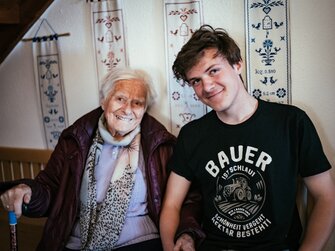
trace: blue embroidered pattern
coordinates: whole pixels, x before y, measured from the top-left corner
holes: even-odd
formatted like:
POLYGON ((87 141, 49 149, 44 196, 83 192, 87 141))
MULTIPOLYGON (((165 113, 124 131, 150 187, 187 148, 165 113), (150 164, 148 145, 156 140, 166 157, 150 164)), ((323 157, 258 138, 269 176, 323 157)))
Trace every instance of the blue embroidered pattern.
POLYGON ((288 0, 262 0, 264 1, 246 0, 247 32, 247 65, 248 87, 251 94, 257 98, 261 97, 266 100, 284 103, 290 103, 290 72, 288 26, 288 0))

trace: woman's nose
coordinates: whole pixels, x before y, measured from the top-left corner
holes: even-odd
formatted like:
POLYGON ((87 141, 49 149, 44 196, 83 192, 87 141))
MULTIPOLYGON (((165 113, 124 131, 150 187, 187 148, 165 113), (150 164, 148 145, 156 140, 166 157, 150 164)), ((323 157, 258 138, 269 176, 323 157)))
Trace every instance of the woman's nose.
POLYGON ((131 102, 128 102, 124 103, 123 107, 122 107, 125 114, 131 114, 132 111, 131 102))

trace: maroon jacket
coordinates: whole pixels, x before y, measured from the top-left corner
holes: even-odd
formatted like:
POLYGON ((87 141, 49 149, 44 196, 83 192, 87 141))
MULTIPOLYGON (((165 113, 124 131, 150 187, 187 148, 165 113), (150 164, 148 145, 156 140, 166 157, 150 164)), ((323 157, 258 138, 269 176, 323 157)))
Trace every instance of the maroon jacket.
MULTIPOLYGON (((59 139, 58 143, 49 160, 45 170, 40 172, 34 180, 24 180, 32 189, 32 196, 29 208, 25 215, 29 217, 48 217, 41 240, 38 246, 37 250, 59 251, 63 249, 69 237, 77 215, 82 177, 87 155, 98 124, 98 120, 102 113, 102 109, 98 108, 85 115, 79 119, 72 125, 63 131, 59 139)), ((143 151, 147 181, 148 191, 148 207, 149 215, 159 228, 159 215, 168 175, 166 165, 172 153, 175 142, 175 137, 167 131, 163 125, 146 113, 141 123, 141 143, 143 151)), ((22 180, 16 183, 23 183, 22 180)))

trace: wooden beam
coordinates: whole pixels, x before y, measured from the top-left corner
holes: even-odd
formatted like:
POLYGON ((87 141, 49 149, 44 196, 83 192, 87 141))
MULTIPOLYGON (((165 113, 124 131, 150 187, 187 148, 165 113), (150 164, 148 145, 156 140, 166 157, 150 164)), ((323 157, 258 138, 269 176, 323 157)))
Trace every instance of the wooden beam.
POLYGON ((38 19, 47 8, 51 5, 54 0, 17 0, 20 5, 20 24, 14 24, 8 25, 0 24, 0 65, 16 45, 23 37, 25 34, 38 19))
POLYGON ((17 1, 5 0, 0 0, 0 24, 18 24, 20 21, 20 7, 18 2, 17 1))

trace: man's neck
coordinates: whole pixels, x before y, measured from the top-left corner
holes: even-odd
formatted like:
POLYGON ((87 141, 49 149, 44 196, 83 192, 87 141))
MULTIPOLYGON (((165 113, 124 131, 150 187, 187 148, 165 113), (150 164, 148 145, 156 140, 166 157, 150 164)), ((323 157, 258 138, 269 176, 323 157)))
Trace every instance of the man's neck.
POLYGON ((241 124, 247 120, 254 114, 257 109, 258 105, 258 100, 248 94, 242 99, 243 101, 244 102, 240 102, 232 108, 225 111, 220 112, 216 112, 219 119, 226 124, 233 125, 241 124))

